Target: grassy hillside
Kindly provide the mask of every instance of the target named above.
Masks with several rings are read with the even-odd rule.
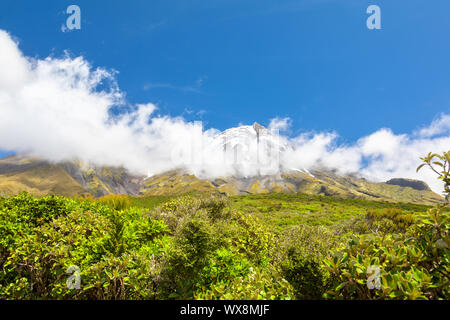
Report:
[[[21,156],[11,156],[0,160],[0,194],[13,195],[26,191],[37,196],[41,196],[49,194],[61,195],[74,197],[89,194],[98,197],[108,194],[139,194],[141,178],[131,175],[124,168],[102,167],[90,166],[79,161],[70,161],[53,164],[43,160]]]
[[[66,196],[81,196],[89,193],[63,169],[57,165],[43,164],[44,165],[34,166],[21,171],[16,171],[0,174],[0,194],[6,194],[10,195],[14,194],[18,194],[23,191],[26,191],[35,195],[40,196],[51,194],[56,194]]]
[[[141,192],[145,195],[179,195],[188,192],[204,192],[225,194],[231,196],[249,194],[271,194],[275,193],[286,194],[304,194],[328,196],[353,199],[359,199],[396,202],[407,202],[420,204],[431,205],[443,202],[443,198],[430,190],[416,190],[410,187],[370,182],[363,179],[346,176],[341,176],[325,171],[314,171],[314,176],[301,172],[284,173],[278,177],[272,176],[249,178],[239,178],[229,177],[211,180],[202,180],[194,176],[175,171],[171,171],[163,174],[154,176],[145,180]]]
[[[229,204],[233,209],[258,218],[269,227],[275,229],[283,231],[288,227],[300,224],[305,224],[317,226],[331,226],[352,221],[352,218],[365,215],[368,210],[398,209],[403,212],[420,213],[426,212],[431,206],[409,203],[396,203],[390,202],[359,199],[348,199],[326,196],[303,194],[293,194],[271,193],[269,194],[243,195],[228,196]],[[182,194],[162,195],[132,196],[128,197],[132,205],[147,210],[151,210],[162,204],[177,198],[186,196],[199,197],[204,197],[208,195],[207,193],[192,192]]]
[[[287,227],[300,224],[332,226],[349,221],[353,218],[359,216],[364,216],[368,210],[397,209],[403,212],[422,213],[426,211],[430,207],[423,205],[375,201],[359,199],[346,199],[333,197],[302,194],[268,194],[264,195],[247,195],[230,197],[231,202],[233,207],[245,213],[257,216],[269,226],[283,230]]]
[[[208,181],[199,179],[193,175],[181,174],[176,171],[171,171],[166,173],[154,176],[145,180],[141,188],[141,192],[146,195],[177,195],[184,194],[188,192],[203,192],[218,193],[213,185]]]

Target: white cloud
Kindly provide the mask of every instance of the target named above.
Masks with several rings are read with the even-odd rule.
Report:
[[[288,130],[290,127],[292,122],[290,118],[288,117],[284,118],[280,118],[276,117],[277,118],[271,119],[271,120],[268,128],[273,131],[278,131],[282,132]]]
[[[282,162],[291,167],[300,167],[311,168],[319,163],[327,167],[336,169],[341,173],[359,173],[375,181],[384,181],[397,177],[423,180],[428,183],[434,191],[440,193],[443,189],[443,185],[430,170],[425,169],[417,173],[416,169],[420,163],[420,159],[430,151],[440,153],[450,150],[450,136],[442,136],[431,138],[418,137],[414,134],[395,134],[389,129],[380,129],[374,133],[359,139],[356,143],[346,146],[336,145],[337,134],[333,133],[304,134],[293,140],[295,147],[293,153],[286,153],[286,158]],[[432,128],[437,122],[433,122],[426,130]]]
[[[439,118],[434,120],[430,126],[423,128],[417,133],[420,137],[424,137],[426,138],[444,134],[450,134],[450,115],[442,114]]]
[[[204,131],[200,122],[187,122],[180,117],[159,116],[154,113],[158,107],[151,103],[128,106],[115,81],[115,72],[99,68],[95,69],[82,57],[72,58],[67,55],[62,58],[50,58],[39,60],[24,57],[17,44],[8,33],[0,30],[0,149],[13,150],[54,161],[78,158],[84,161],[104,165],[123,165],[132,171],[144,174],[149,172],[153,174],[180,167],[200,176],[217,176],[237,173],[252,174],[257,171],[251,162],[244,162],[238,167],[233,163],[224,162],[224,156],[214,137],[219,131],[213,129]],[[414,171],[420,162],[419,157],[431,152],[441,152],[450,150],[450,115],[443,114],[429,126],[411,134],[396,134],[389,129],[381,129],[349,145],[337,145],[337,133],[307,133],[294,138],[280,137],[280,141],[294,146],[281,154],[279,160],[282,168],[312,168],[319,163],[343,173],[358,172],[379,181],[383,181],[395,177],[421,179],[427,182],[435,191],[440,192],[442,186],[431,172],[424,170],[418,174]],[[288,118],[276,118],[271,120],[269,128],[283,131],[288,129],[292,121]],[[110,114],[111,107],[130,107],[132,111]],[[203,79],[196,85],[201,86]]]

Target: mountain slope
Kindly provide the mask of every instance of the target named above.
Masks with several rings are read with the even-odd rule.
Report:
[[[252,126],[244,126],[229,129],[215,136],[213,146],[215,152],[222,152],[231,162],[216,165],[231,165],[233,173],[220,177],[198,177],[183,169],[174,170],[149,177],[134,175],[121,167],[112,167],[98,166],[77,161],[68,161],[56,164],[23,156],[12,156],[0,160],[0,194],[10,195],[25,191],[38,195],[51,194],[59,194],[67,196],[77,196],[89,194],[98,197],[108,194],[151,195],[171,195],[192,192],[222,193],[230,195],[276,193],[300,193],[362,199],[429,204],[442,202],[443,198],[431,191],[425,183],[420,181],[397,178],[384,183],[371,182],[356,175],[340,175],[332,170],[319,167],[315,169],[296,169],[283,167],[280,157],[288,155],[294,149],[285,139],[256,123]]]
[[[80,161],[67,162],[54,164],[42,160],[20,156],[11,156],[0,160],[0,194],[9,195],[18,193],[22,191],[26,191],[38,196],[49,194],[56,194],[75,197],[89,194],[97,197],[108,194],[138,194],[141,185],[142,177],[134,176],[130,174],[123,168],[99,167],[83,165]]]
[[[66,196],[81,196],[89,193],[62,168],[57,165],[53,165],[46,162],[35,159],[19,159],[12,157],[5,159],[0,159],[0,194],[4,194],[8,195],[15,194],[26,191],[35,195],[40,196],[48,194],[58,194]]]
[[[167,195],[182,194],[188,192],[198,192],[219,193],[231,195],[248,194],[281,193],[301,193],[361,199],[430,204],[442,202],[442,198],[428,189],[424,190],[416,190],[411,187],[407,187],[385,183],[374,183],[358,177],[337,175],[331,171],[319,170],[294,170],[274,175],[247,177],[226,177],[211,179],[202,179],[182,171],[172,171],[146,178],[129,174],[124,168],[98,167],[84,166],[77,161],[52,164],[41,160],[15,156],[0,160],[0,195],[10,195],[25,191],[40,196],[47,194],[57,194],[74,197],[90,194],[97,197],[108,194],[153,195]]]
[[[383,183],[370,182],[364,179],[350,176],[340,176],[328,171],[315,170],[308,173],[300,171],[293,171],[279,175],[253,177],[249,178],[226,177],[210,180],[202,180],[192,175],[188,175],[178,171],[174,171],[145,179],[143,183],[142,193],[147,195],[180,194],[187,192],[201,192],[220,193],[229,195],[279,193],[304,193],[314,195],[332,196],[344,198],[356,198],[370,200],[397,202],[406,202],[422,204],[433,204],[442,202],[444,198],[429,190],[416,190],[410,187],[405,187]]]

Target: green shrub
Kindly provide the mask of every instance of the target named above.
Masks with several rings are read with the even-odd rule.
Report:
[[[214,284],[208,289],[202,288],[197,292],[195,294],[195,299],[202,300],[290,300],[295,298],[294,290],[293,289],[289,282],[282,278],[280,270],[277,270],[270,266],[269,267],[252,269],[246,276],[237,277],[230,281],[221,281]]]
[[[414,216],[410,213],[404,213],[401,209],[393,208],[386,208],[380,211],[371,209],[367,210],[366,219],[368,229],[374,232],[390,233],[397,232],[405,232],[410,226],[414,224],[415,220]]]
[[[2,282],[6,291],[2,293],[7,295],[11,285],[8,280],[12,277],[19,279],[23,278],[27,279],[28,286],[21,289],[23,298],[53,298],[62,297],[68,293],[63,290],[67,278],[65,271],[70,265],[76,265],[83,269],[98,262],[106,252],[105,248],[107,232],[103,227],[108,224],[106,218],[89,212],[74,211],[66,217],[57,218],[50,224],[44,225],[36,228],[33,233],[20,238],[16,249],[12,249],[10,255],[4,264]]]
[[[208,287],[212,284],[218,282],[229,282],[238,277],[246,276],[251,271],[251,265],[244,255],[234,253],[231,248],[221,248],[217,249],[207,265],[203,269],[201,277],[202,277],[201,283],[199,285],[203,287]]]
[[[337,235],[331,230],[325,227],[311,227],[304,225],[299,225],[289,230],[284,237],[284,242],[282,247],[284,252],[281,258],[281,269],[286,280],[288,280],[295,290],[297,298],[302,299],[320,299],[326,290],[329,278],[329,274],[322,266],[323,259],[329,256],[331,250],[337,246],[338,242]]]
[[[426,216],[408,233],[381,235],[355,235],[345,248],[336,252],[332,258],[327,259],[325,263],[333,279],[333,286],[325,296],[329,298],[350,299],[450,299],[449,290],[450,261],[449,216],[448,212],[443,212],[435,208],[429,210]],[[380,285],[378,289],[370,289],[368,285],[368,272],[372,265],[380,270]]]
[[[107,204],[109,206],[115,210],[119,211],[124,210],[125,210],[131,207],[131,202],[128,195],[106,195],[96,200],[99,202]]]
[[[172,239],[166,250],[161,264],[165,266],[161,272],[159,297],[164,297],[180,299],[192,299],[199,290],[208,290],[219,283],[226,285],[235,277],[244,276],[249,272],[251,266],[268,266],[274,255],[275,249],[274,235],[255,218],[232,210],[225,199],[218,197],[202,197],[195,199],[189,196],[173,200],[163,205],[153,213],[153,217],[161,217],[169,227]]]
[[[79,201],[57,197],[36,198],[23,194],[9,199],[3,205],[0,212],[0,222],[2,265],[0,273],[0,298],[7,299],[116,299],[133,298],[138,299],[155,297],[155,280],[158,275],[156,258],[167,244],[167,235],[168,227],[160,220],[154,220],[140,210],[134,209],[123,211],[116,211],[104,204],[90,201]],[[81,271],[81,290],[69,289],[66,282],[70,275],[66,272],[69,266],[77,266]],[[140,274],[145,270],[147,274]]]
[[[160,295],[167,298],[186,299],[191,299],[200,281],[202,272],[206,266],[214,251],[218,248],[217,233],[213,225],[208,220],[206,213],[203,210],[198,212],[192,212],[191,215],[185,216],[181,219],[173,233],[172,240],[166,249],[162,263],[166,267],[162,270],[161,279],[161,290]]]
[[[447,203],[427,210],[426,214],[414,216],[402,212],[402,210],[386,209],[382,211],[369,210],[366,216],[367,228],[371,233],[360,235],[355,235],[343,249],[335,252],[333,257],[325,260],[325,264],[333,279],[332,289],[326,293],[324,297],[342,299],[450,299],[450,240],[449,236],[450,222],[450,214],[446,207]],[[432,169],[445,184],[444,191],[447,201],[450,191],[450,151],[441,155],[429,153],[427,157],[421,158],[423,162],[416,170],[418,171],[425,165]]]

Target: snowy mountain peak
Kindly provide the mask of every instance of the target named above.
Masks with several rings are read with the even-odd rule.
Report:
[[[278,153],[291,148],[288,142],[283,138],[256,122],[251,126],[246,125],[228,129],[214,137],[214,139],[226,147],[234,147],[238,145],[247,149],[252,145],[258,146],[261,148],[267,148],[276,149]]]
[[[225,165],[230,165],[233,169],[233,175],[252,176],[271,174],[276,174],[281,171],[280,164],[280,155],[291,148],[288,142],[282,137],[256,122],[252,126],[246,125],[228,129],[214,137],[213,140],[217,153],[223,153],[225,161]]]
[[[261,131],[268,130],[263,126],[261,125],[257,122],[256,121],[253,125],[253,127],[255,131],[257,134],[258,135],[259,135]]]

